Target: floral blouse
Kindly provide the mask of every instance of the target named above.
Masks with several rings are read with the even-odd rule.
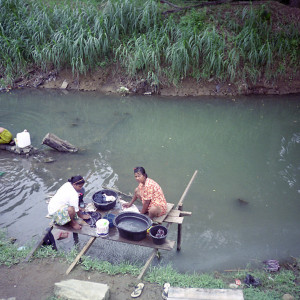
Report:
[[[149,178],[147,178],[145,182],[145,185],[139,184],[138,189],[139,187],[140,194],[143,202],[146,200],[150,200],[150,203],[148,207],[148,211],[152,206],[157,206],[161,208],[161,212],[162,211],[160,215],[162,215],[166,214],[167,210],[167,203],[165,197],[161,188],[155,181]]]

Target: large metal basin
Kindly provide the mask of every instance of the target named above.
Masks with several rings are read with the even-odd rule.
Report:
[[[113,220],[115,225],[118,229],[120,236],[127,239],[135,241],[139,241],[145,238],[146,238],[147,233],[147,229],[152,226],[152,220],[147,216],[139,213],[131,212],[123,212],[116,216],[117,217]]]

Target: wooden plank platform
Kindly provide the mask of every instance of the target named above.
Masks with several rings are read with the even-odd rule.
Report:
[[[109,229],[109,233],[108,236],[103,238],[98,236],[96,232],[96,228],[92,228],[88,225],[86,224],[82,224],[85,222],[83,221],[79,223],[83,226],[81,230],[74,230],[71,226],[67,225],[62,226],[54,225],[54,228],[71,232],[85,235],[93,237],[100,238],[104,240],[109,240],[114,241],[131,244],[158,249],[165,250],[169,251],[173,249],[175,244],[175,241],[166,240],[165,244],[160,245],[156,245],[152,240],[152,238],[148,235],[147,234],[146,238],[140,241],[132,241],[124,238],[120,236],[118,230],[114,227]]]
[[[168,293],[168,300],[244,300],[243,291],[239,289],[213,289],[191,288],[186,288],[170,287]]]
[[[172,209],[174,206],[174,204],[172,203],[167,203],[167,212],[166,214],[161,216],[162,217],[157,217],[153,218],[153,221],[162,224],[160,223],[164,222],[165,218],[167,217],[169,213]]]

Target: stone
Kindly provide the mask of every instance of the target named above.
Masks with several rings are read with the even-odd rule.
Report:
[[[68,82],[65,80],[64,80],[61,86],[61,89],[66,89],[68,86]]]
[[[87,300],[91,299],[96,300],[109,300],[109,287],[107,284],[103,284],[94,282],[80,281],[82,280],[69,279],[71,280],[62,281],[55,284],[55,295],[64,299],[75,300]]]
[[[240,289],[216,289],[190,288],[186,288],[170,287],[168,293],[168,299],[180,300],[181,299],[200,299],[221,300],[244,300],[243,291]]]
[[[295,299],[292,295],[288,294],[284,294],[282,298],[284,300],[294,300]]]

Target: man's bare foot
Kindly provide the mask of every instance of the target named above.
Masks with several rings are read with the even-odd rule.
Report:
[[[73,229],[79,230],[83,227],[75,221],[70,221],[70,224]]]

